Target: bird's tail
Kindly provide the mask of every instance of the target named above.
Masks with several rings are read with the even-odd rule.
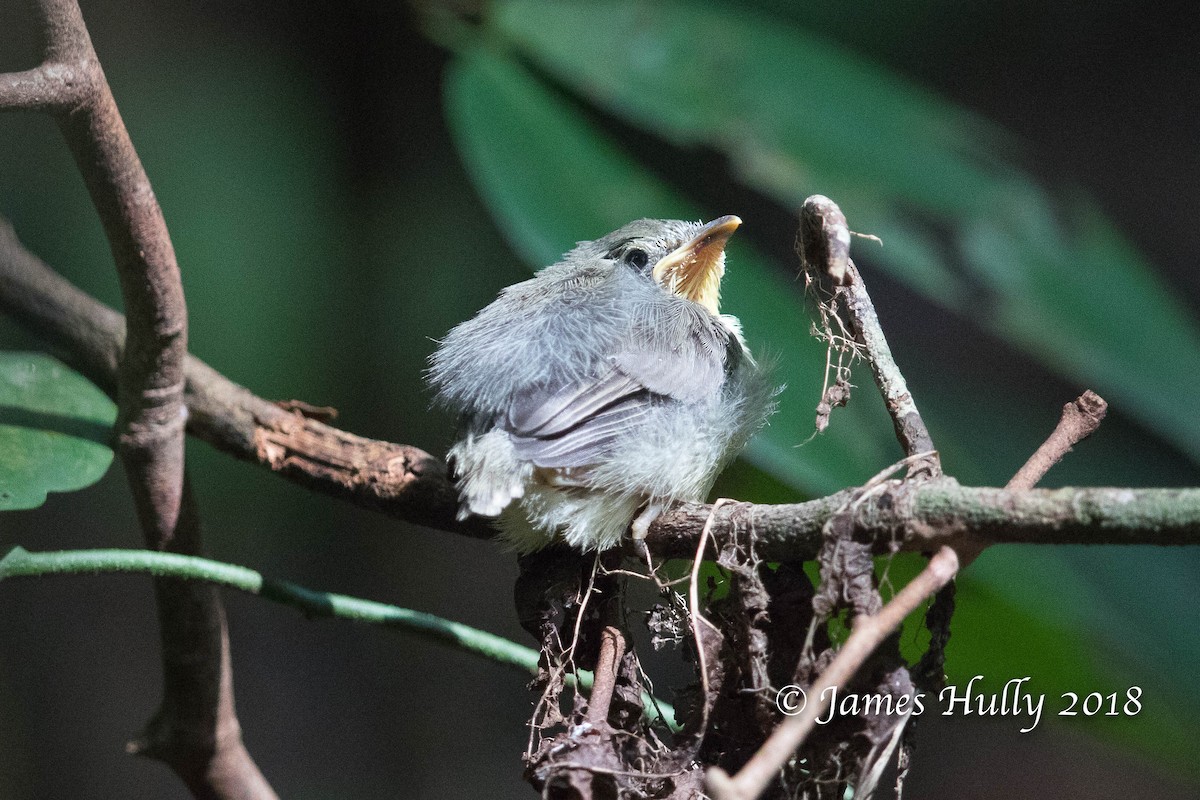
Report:
[[[532,473],[532,465],[517,458],[509,434],[502,430],[494,430],[482,435],[469,434],[449,451],[448,458],[452,473],[456,477],[461,500],[458,518],[463,519],[470,515],[495,518],[515,500],[524,495],[526,484]]]

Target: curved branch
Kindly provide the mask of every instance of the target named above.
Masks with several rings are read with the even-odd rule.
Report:
[[[483,520],[457,521],[457,493],[448,478],[444,463],[418,448],[360,437],[315,420],[254,395],[191,355],[185,361],[188,432],[237,458],[260,464],[304,486],[401,519],[478,538],[489,538],[494,533]],[[122,316],[69,283],[21,245],[10,224],[0,218],[0,308],[48,343],[53,352],[115,398],[117,391],[117,367],[126,341]]]
[[[34,552],[15,547],[0,559],[0,581],[10,578],[81,574],[116,573],[141,574],[208,583],[240,591],[293,607],[310,617],[331,617],[406,629],[418,635],[472,652],[525,673],[537,673],[539,655],[537,651],[492,634],[437,616],[401,607],[338,594],[312,590],[289,582],[271,579],[250,568],[199,557],[143,550],[105,549],[47,552]]]
[[[184,366],[187,355],[187,313],[178,265],[162,212],[125,127],[75,0],[40,0],[37,4],[43,39],[43,64],[38,68],[0,78],[0,107],[44,109],[55,118],[80,171],[110,244],[127,313],[121,337],[88,354],[100,362],[116,354],[117,448],[128,479],[147,548],[195,554],[203,552],[200,523],[184,473]],[[168,762],[197,798],[276,798],[245,749],[235,711],[227,627],[219,597],[211,586],[156,580],[155,587],[161,631],[164,692],[161,708],[130,749]],[[107,324],[121,320],[111,313],[102,316]]]

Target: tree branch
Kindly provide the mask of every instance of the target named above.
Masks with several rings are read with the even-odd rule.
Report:
[[[594,688],[589,697],[585,720],[593,725],[603,725],[607,720],[611,703],[619,672],[621,661],[625,653],[625,639],[620,629],[612,625],[607,625],[600,632],[600,649],[596,664]]]
[[[441,462],[418,448],[364,438],[285,410],[239,386],[193,356],[186,363],[189,432],[238,458],[259,464],[305,486],[415,524],[485,539],[493,533],[484,521],[456,521],[457,495]],[[880,542],[878,549],[933,550],[960,535],[975,534],[997,543],[1200,545],[1200,489],[1062,489],[1025,492],[961,486],[951,478],[940,478],[904,490],[894,489],[858,507],[857,526]],[[9,226],[0,223],[0,308],[50,343],[53,350],[110,394],[114,392],[116,363],[122,348],[121,316],[71,285],[20,245]],[[758,552],[767,560],[811,559],[819,549],[824,522],[849,499],[848,490],[809,502],[780,505],[728,504],[714,512],[711,505],[684,504],[660,516],[651,526],[646,543],[656,557],[691,558],[706,520],[713,515],[712,535],[719,548],[733,539],[744,518],[759,537]]]
[[[537,673],[539,653],[535,650],[456,622],[414,610],[343,595],[312,590],[289,582],[271,579],[249,568],[193,556],[140,550],[108,549],[44,552],[32,552],[16,546],[0,559],[0,581],[10,578],[112,573],[143,574],[211,584],[237,590],[292,607],[311,617],[329,617],[402,628],[435,641],[455,646],[526,673]]]
[[[43,40],[43,65],[32,70],[0,77],[0,109],[41,109],[53,115],[76,162],[110,243],[127,314],[120,346],[111,341],[86,356],[102,363],[117,354],[115,383],[118,412],[116,427],[117,448],[128,479],[146,544],[150,549],[199,554],[203,551],[200,523],[184,474],[184,365],[187,354],[187,314],[178,266],[162,212],[122,120],[75,0],[40,0],[37,4]],[[212,586],[159,580],[155,584],[161,634],[165,692],[160,710],[130,749],[168,762],[197,798],[276,798],[244,747],[234,706],[227,626],[219,598]]]
[[[734,777],[713,766],[706,774],[706,785],[716,800],[751,800],[760,794],[813,730],[817,720],[828,711],[833,701],[831,689],[844,687],[875,650],[930,596],[943,591],[952,591],[950,584],[959,571],[973,560],[987,544],[974,535],[966,535],[940,547],[921,571],[876,614],[857,617],[850,636],[834,658],[808,690],[812,698],[798,715],[786,718]],[[1105,415],[1108,403],[1089,390],[1078,399],[1065,405],[1061,419],[1053,432],[1008,484],[1008,490],[1030,490],[1073,446],[1096,430]],[[870,780],[864,785],[861,775],[854,794],[869,798],[874,787]]]
[[[305,416],[297,403],[284,407],[262,400],[187,354],[187,316],[179,273],[165,220],[119,115],[75,0],[39,0],[46,43],[41,67],[0,76],[0,108],[46,110],[56,118],[84,179],[110,243],[128,316],[124,318],[81,293],[24,250],[7,224],[0,225],[0,305],[43,336],[118,401],[117,441],[148,547],[173,553],[150,553],[161,622],[165,684],[163,706],[133,749],[167,761],[199,798],[275,798],[243,746],[234,707],[228,638],[223,610],[213,586],[178,581],[192,570],[209,570],[209,578],[320,613],[374,616],[375,621],[409,625],[446,640],[454,636],[444,620],[435,625],[415,612],[319,593],[245,574],[219,576],[194,556],[203,551],[199,521],[184,474],[183,428],[240,458],[256,462],[300,484],[406,520],[473,536],[492,535],[482,520],[456,521],[457,496],[440,461],[414,447],[366,439]],[[847,491],[809,503],[784,506],[688,505],[657,518],[645,543],[657,557],[689,557],[710,534],[720,547],[748,526],[756,536],[756,554],[764,559],[793,561],[815,556],[830,518],[851,516],[855,533],[873,536],[878,551],[938,550],[925,570],[875,615],[859,617],[845,645],[811,688],[818,696],[802,716],[785,720],[733,781],[718,769],[710,772],[710,787],[718,797],[750,797],[759,793],[825,710],[824,688],[843,685],[884,638],[931,593],[946,585],[980,548],[996,541],[1191,544],[1200,542],[1200,490],[1070,489],[1036,492],[1031,485],[1103,416],[1103,408],[1064,413],[1061,437],[1051,439],[1005,490],[964,488],[941,474],[932,441],[891,353],[864,285],[848,255],[849,233],[839,209],[824,197],[813,197],[805,204],[805,227],[820,230],[826,271],[840,287],[852,334],[866,356],[907,456],[929,455],[922,481],[890,481],[874,486],[869,496]],[[612,626],[602,633],[600,675],[587,718],[595,724],[605,719],[625,641]],[[30,554],[19,551],[0,561],[0,574],[34,574]],[[97,562],[56,555],[48,571],[94,569]],[[806,261],[818,259],[811,241],[801,249]]]
[[[11,110],[55,111],[66,106],[81,103],[88,87],[77,79],[85,71],[88,65],[78,64],[69,67],[58,63],[45,63],[37,67],[23,72],[0,74],[0,108]]]
[[[817,721],[833,704],[831,690],[844,687],[888,636],[900,627],[906,617],[933,595],[953,601],[953,578],[992,542],[972,532],[964,533],[960,527],[934,524],[925,530],[951,533],[952,540],[940,546],[922,571],[877,612],[857,615],[849,638],[808,689],[812,697],[798,715],[785,718],[733,777],[716,765],[706,771],[705,786],[716,800],[751,800],[760,795],[811,733]],[[824,271],[837,283],[848,283],[850,326],[863,348],[895,425],[896,435],[910,458],[933,445],[890,352],[862,280],[849,257],[849,231],[838,205],[820,195],[807,199],[801,215],[800,254],[808,269]],[[1073,446],[1095,430],[1103,418],[1108,404],[1090,391],[1065,407],[1060,422],[1047,440],[1008,483],[1007,490],[1030,490]],[[883,764],[863,764],[853,788],[855,796],[870,799]],[[895,491],[911,493],[927,482],[906,481],[895,485]],[[948,628],[940,635],[935,634],[931,648],[944,646]],[[893,744],[904,729],[906,718],[898,722]],[[940,470],[936,457],[930,466],[935,477]],[[885,506],[892,509],[892,497]],[[843,507],[853,507],[849,499]],[[941,653],[936,658],[940,670]]]
[[[847,308],[850,312],[851,328],[859,342],[867,351],[867,360],[888,412],[892,419],[896,436],[903,448],[906,456],[916,456],[923,453],[930,453],[929,465],[935,470],[935,474],[940,473],[940,465],[933,442],[906,383],[904,376],[895,362],[875,310],[864,283],[853,261],[848,260]]]
[[[401,519],[478,538],[488,538],[495,532],[479,519],[456,521],[457,494],[441,461],[415,447],[364,438],[307,417],[252,394],[191,355],[185,360],[187,431],[235,457],[260,464],[301,485]],[[125,339],[123,317],[69,283],[21,245],[9,223],[0,219],[0,308],[50,345],[52,351],[110,395],[116,397],[116,374]]]
[[[812,195],[806,199],[801,209],[797,248],[802,268],[818,280],[822,275],[835,285],[834,298],[844,297],[848,326],[867,361],[894,426],[895,434],[907,457],[929,454],[915,469],[936,477],[942,471],[934,445],[902,373],[894,359],[864,282],[849,254],[851,233],[844,215],[837,203],[822,195]]]
[[[736,775],[731,777],[718,767],[711,767],[706,774],[706,786],[716,800],[749,800],[758,796],[810,733],[816,722],[830,707],[834,687],[843,687],[881,643],[902,624],[905,618],[931,595],[954,578],[959,565],[957,555],[951,547],[942,547],[919,574],[902,589],[876,614],[856,619],[851,633],[832,661],[808,690],[809,700],[800,714],[786,717]]]
[[[952,540],[940,546],[923,570],[877,613],[856,617],[851,635],[808,690],[814,697],[797,716],[784,719],[734,777],[715,765],[706,772],[705,784],[716,800],[750,800],[760,795],[811,733],[817,721],[833,703],[830,690],[843,688],[887,637],[931,595],[952,609],[955,576],[994,541],[957,527],[934,525],[925,530],[950,532]],[[850,328],[864,350],[894,425],[897,436],[909,457],[934,447],[900,371],[895,364],[863,282],[849,256],[849,231],[839,207],[825,197],[809,197],[801,214],[800,254],[809,269],[821,269],[838,283],[847,285]],[[1091,391],[1065,406],[1060,422],[1050,436],[1005,487],[1010,491],[1032,490],[1041,477],[1077,443],[1095,431],[1106,413],[1107,403]],[[863,764],[853,788],[856,797],[871,798],[883,763]],[[933,632],[930,650],[922,660],[923,671],[927,660],[940,672],[944,657],[941,651],[949,635],[947,615],[945,630]],[[902,719],[891,740],[894,747],[908,719]],[[939,475],[940,467],[935,454],[929,465],[933,476]],[[912,491],[921,484],[901,483],[896,489]]]
[[[894,482],[889,490],[861,504],[856,512],[854,532],[877,540],[876,552],[894,550],[929,551],[969,534],[994,543],[1053,544],[1200,545],[1200,489],[1069,488],[1021,491],[961,486],[951,478],[941,478],[910,488]],[[820,547],[824,522],[853,495],[850,489],[818,500],[788,505],[738,505],[716,510],[712,532],[720,547],[731,540],[735,525],[755,532],[757,553],[766,561],[811,559]],[[713,507],[689,503],[662,515],[646,540],[654,554],[662,557],[689,558],[694,551],[697,534]]]

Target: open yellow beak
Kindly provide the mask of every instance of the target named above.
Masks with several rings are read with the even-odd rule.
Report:
[[[662,258],[653,268],[652,275],[664,288],[701,305],[714,315],[718,314],[721,280],[725,270],[725,244],[742,222],[737,216],[727,215],[706,224],[693,238]]]

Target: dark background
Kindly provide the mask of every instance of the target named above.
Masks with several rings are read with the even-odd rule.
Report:
[[[419,374],[436,337],[527,273],[476,197],[453,151],[440,109],[440,77],[447,55],[421,37],[408,7],[393,3],[249,4],[230,2],[84,2],[94,41],[172,229],[190,301],[192,351],[260,395],[336,406],[350,431],[445,452],[452,421],[430,410]],[[984,114],[1028,141],[1040,175],[1085,186],[1195,309],[1200,285],[1193,261],[1200,250],[1200,67],[1196,58],[1196,20],[1185,6],[1008,2],[797,5],[759,2]],[[310,622],[287,608],[228,593],[238,704],[248,746],[282,797],[529,797],[518,763],[531,701],[520,677],[473,657],[374,628],[330,621]],[[148,581],[98,576],[0,585],[0,798],[185,797],[165,766],[122,756],[123,744],[153,712],[158,700],[157,633]],[[515,559],[489,544],[413,528],[326,500],[190,442],[191,471],[214,556],[300,583],[426,610],[525,642],[510,604]],[[951,725],[924,719],[909,797],[1190,797],[1193,790],[1147,762],[1068,729],[1046,725],[1020,738],[1008,722]],[[28,246],[85,288],[115,305],[118,295],[103,235],[52,122],[33,115],[0,116],[0,207]],[[921,352],[922,368],[910,376],[918,397],[939,393],[938,371],[976,368],[976,380],[1052,410],[1076,392],[1013,351],[881,277],[872,287],[898,357]],[[136,547],[140,540],[119,468],[97,486],[0,519],[0,548]],[[1117,413],[1105,425],[1157,471],[1126,480],[1196,485],[1196,468]],[[0,6],[0,70],[36,64],[35,34],[22,3]],[[709,153],[679,153],[649,136],[617,130],[631,148],[671,164],[722,168]],[[35,348],[37,343],[0,320],[0,347]],[[456,265],[489,265],[487,278],[457,279]],[[759,199],[739,193],[735,213],[753,219]]]

